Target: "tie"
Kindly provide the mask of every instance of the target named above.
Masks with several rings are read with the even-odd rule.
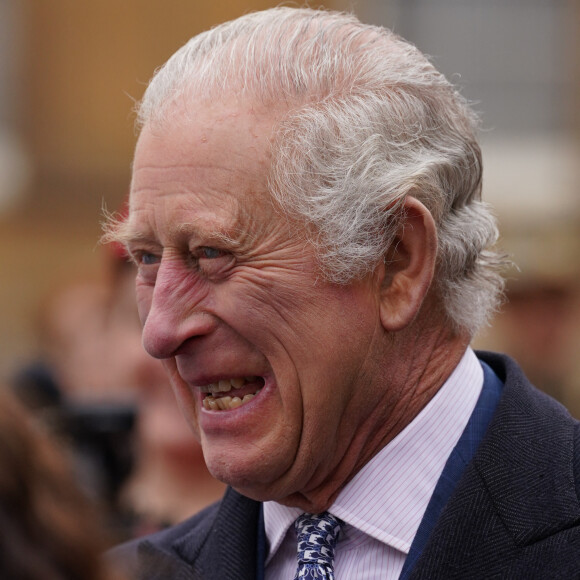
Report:
[[[334,580],[334,550],[338,537],[343,522],[326,511],[321,514],[315,515],[305,513],[296,520],[295,524],[298,540],[298,566],[295,579],[308,580],[315,579]]]

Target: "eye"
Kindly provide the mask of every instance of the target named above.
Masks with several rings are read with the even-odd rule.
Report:
[[[143,252],[138,255],[138,264],[145,266],[148,266],[156,264],[160,261],[160,257],[152,253],[148,252]]]
[[[205,246],[201,246],[198,251],[199,252],[198,259],[206,259],[211,260],[222,257],[227,254],[226,253],[216,248]]]
[[[138,279],[148,283],[154,283],[156,278],[158,267],[161,261],[161,252],[157,253],[143,249],[130,249],[129,252],[130,258],[137,267],[137,273]]]
[[[143,267],[152,266],[157,264],[161,261],[161,256],[155,253],[144,250],[134,250],[129,252],[129,254],[132,260],[139,268]]]

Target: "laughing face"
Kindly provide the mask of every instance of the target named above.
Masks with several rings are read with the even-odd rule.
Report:
[[[201,441],[208,467],[215,476],[249,496],[260,500],[273,499],[310,509],[327,501],[360,464],[364,447],[386,417],[380,404],[384,378],[377,382],[376,353],[386,348],[381,337],[377,286],[374,276],[345,286],[325,283],[302,227],[277,212],[267,190],[270,136],[275,122],[274,114],[246,106],[221,104],[196,106],[195,117],[178,114],[160,127],[144,127],[137,146],[126,235],[128,249],[138,265],[137,294],[145,347],[151,355],[164,360],[182,409]]]

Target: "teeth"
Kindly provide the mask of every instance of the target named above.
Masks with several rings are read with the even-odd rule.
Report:
[[[247,394],[242,398],[235,396],[233,397],[227,396],[216,398],[210,395],[206,396],[203,400],[203,405],[206,410],[229,410],[237,408],[251,401],[260,391],[259,389],[255,394]]]
[[[220,410],[224,410],[228,408],[231,401],[231,397],[222,397],[224,398],[220,398],[216,399],[216,402]]]
[[[229,409],[233,409],[239,407],[243,404],[243,400],[238,397],[235,397],[231,399],[229,403]]]
[[[217,393],[228,392],[233,389],[238,389],[242,387],[247,382],[252,382],[258,379],[256,377],[238,377],[240,378],[225,379],[220,381],[216,383],[209,384],[205,386],[201,387],[202,392],[211,393]]]

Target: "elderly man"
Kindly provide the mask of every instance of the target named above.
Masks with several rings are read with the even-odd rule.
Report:
[[[108,238],[122,241],[138,266],[136,288],[146,350],[163,361],[183,411],[201,441],[210,472],[230,486],[222,502],[177,526],[114,551],[139,579],[439,578],[568,578],[580,576],[580,511],[577,482],[579,429],[563,408],[533,389],[513,362],[499,355],[473,353],[468,344],[499,302],[502,258],[492,249],[498,234],[488,207],[480,200],[481,158],[475,135],[477,120],[458,94],[417,49],[385,29],[364,25],[352,16],[306,9],[280,8],[245,16],[193,38],[168,61],[150,83],[139,109],[140,134],[135,155],[128,220],[110,226]]]

